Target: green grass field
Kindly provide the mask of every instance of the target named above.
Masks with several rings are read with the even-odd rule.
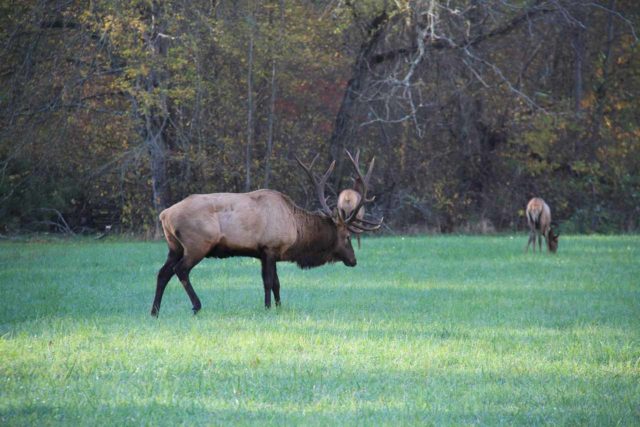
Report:
[[[264,310],[260,266],[254,259],[204,260],[190,275],[204,308],[194,317],[188,297],[175,277],[168,285],[159,319],[148,316],[155,289],[155,276],[166,255],[165,243],[72,241],[0,244],[0,425],[225,425],[264,424],[285,425],[496,425],[640,425],[640,236],[562,236],[558,255],[523,254],[527,236],[391,237],[364,239],[357,268],[334,265],[303,271],[291,264],[279,263],[283,303],[281,309]]]

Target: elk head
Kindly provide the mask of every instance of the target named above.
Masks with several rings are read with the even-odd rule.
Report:
[[[376,230],[381,226],[382,220],[376,223],[362,219],[358,219],[355,213],[362,208],[365,203],[373,201],[373,198],[369,199],[366,198],[366,184],[363,190],[362,196],[358,201],[353,212],[346,216],[338,209],[333,209],[328,205],[325,193],[325,187],[328,179],[335,167],[335,161],[333,161],[322,177],[318,179],[312,171],[313,166],[319,155],[316,155],[312,161],[308,166],[296,157],[297,161],[307,174],[315,189],[317,197],[321,207],[320,212],[326,219],[330,220],[335,228],[336,237],[331,252],[334,258],[341,261],[348,266],[355,266],[357,262],[351,242],[351,235],[353,232],[357,236],[364,231]],[[370,176],[373,165],[372,160],[367,176]],[[347,152],[352,161],[351,155]]]

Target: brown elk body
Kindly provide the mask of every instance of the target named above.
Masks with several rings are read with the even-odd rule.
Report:
[[[536,247],[536,237],[537,235],[539,251],[543,251],[541,241],[543,235],[547,246],[547,250],[553,253],[557,252],[559,235],[555,234],[551,226],[551,212],[549,207],[542,198],[531,198],[527,205],[526,210],[527,221],[530,229],[529,238],[526,249],[528,253],[529,247],[533,242],[533,250],[535,253]]]
[[[220,193],[192,195],[161,212],[160,218],[169,250],[166,262],[158,273],[155,297],[150,314],[157,317],[166,285],[175,273],[190,298],[195,314],[201,307],[201,303],[190,282],[189,273],[204,257],[223,258],[241,256],[253,257],[261,260],[265,307],[271,307],[271,292],[274,297],[276,305],[280,305],[280,286],[275,262],[282,261],[296,262],[301,268],[310,268],[341,260],[347,266],[354,267],[357,262],[350,238],[352,231],[371,230],[376,228],[332,216],[324,195],[324,186],[334,164],[329,169],[321,181],[317,182],[310,170],[301,163],[316,186],[322,207],[322,212],[314,213],[297,206],[288,196],[273,190],[260,190],[247,193]]]

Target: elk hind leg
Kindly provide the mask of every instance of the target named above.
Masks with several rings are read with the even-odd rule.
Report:
[[[174,268],[182,256],[181,252],[176,250],[170,249],[165,263],[158,273],[156,291],[151,311],[151,315],[157,317],[158,315],[162,299],[166,286],[174,274]]]
[[[195,315],[201,308],[201,303],[191,284],[189,277],[189,274],[192,269],[196,265],[202,260],[203,256],[197,257],[190,256],[189,254],[185,254],[185,256],[175,265],[174,270],[189,297],[192,304],[192,309]]]
[[[528,254],[529,248],[533,242],[533,251],[535,254],[535,233],[532,229],[529,234],[528,242],[526,247],[526,251]]]

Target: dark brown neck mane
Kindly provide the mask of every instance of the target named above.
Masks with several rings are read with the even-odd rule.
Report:
[[[336,261],[333,255],[333,251],[337,237],[336,227],[332,220],[321,214],[309,212],[293,204],[293,210],[296,224],[297,234],[297,240],[286,252],[283,260],[290,261],[297,263],[300,268],[311,268]]]

